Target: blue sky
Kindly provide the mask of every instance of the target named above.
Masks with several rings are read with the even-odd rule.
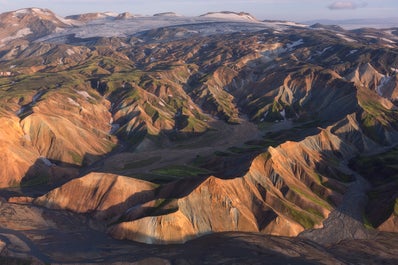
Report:
[[[317,19],[340,19],[363,18],[381,18],[398,17],[398,0],[343,0],[339,1],[329,0],[221,0],[173,0],[169,1],[163,0],[54,0],[0,0],[0,13],[27,7],[38,7],[47,8],[62,16],[81,13],[92,12],[114,11],[119,13],[126,11],[135,14],[149,15],[160,12],[173,11],[183,15],[199,15],[211,11],[243,11],[248,12],[260,19],[282,19],[298,21],[303,21]]]

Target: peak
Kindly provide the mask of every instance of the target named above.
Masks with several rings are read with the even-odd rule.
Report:
[[[11,12],[16,16],[27,15],[43,15],[47,16],[49,15],[53,15],[55,14],[51,11],[47,9],[33,7],[31,8],[27,8],[19,9],[15,11]]]
[[[30,8],[25,8],[10,12],[7,13],[9,17],[7,19],[9,24],[11,20],[12,20],[20,24],[21,20],[29,20],[33,19],[46,20],[56,24],[59,27],[67,26],[73,24],[73,21],[69,21],[59,16],[58,16],[50,10],[48,9],[32,7]],[[28,22],[27,23],[27,24],[32,23],[32,21]]]
[[[116,18],[117,19],[126,19],[134,17],[134,15],[132,15],[132,14],[128,12],[123,12],[125,13],[118,14]]]
[[[58,16],[51,11],[46,9],[31,7],[9,12],[0,15],[0,24],[5,25],[12,25],[3,29],[0,35],[1,43],[7,43],[19,39],[30,40],[30,41],[69,27],[76,23],[73,21],[67,20]]]
[[[93,20],[109,18],[121,18],[118,16],[123,16],[123,14],[127,14],[126,15],[129,13],[118,14],[113,12],[95,12],[93,13],[87,13],[74,15],[68,16],[65,18],[76,20],[82,22],[87,22]]]
[[[32,7],[28,8],[25,8],[19,9],[13,12],[16,13],[30,13],[37,12],[35,13],[46,12],[51,12],[50,10],[41,8]]]

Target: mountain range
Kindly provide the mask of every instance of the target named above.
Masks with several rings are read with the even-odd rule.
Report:
[[[391,18],[386,17],[388,18],[384,18],[378,19],[377,18],[371,19],[347,19],[339,20],[327,19],[323,19],[311,20],[303,22],[304,24],[308,24],[310,25],[318,23],[329,25],[338,25],[346,29],[370,28],[375,28],[380,29],[387,28],[396,27],[398,22],[398,18],[396,17],[389,17]]]
[[[130,14],[96,13],[75,15],[63,18],[46,9],[28,8],[0,14],[0,148],[2,155],[0,159],[0,261],[9,264],[28,262],[35,264],[59,263],[144,264],[263,264],[267,262],[279,264],[396,264],[398,254],[398,155],[398,28],[375,29],[365,28],[351,30],[319,23],[311,25],[285,21],[260,21],[248,13],[215,12],[196,17],[186,17],[170,12],[147,16]]]

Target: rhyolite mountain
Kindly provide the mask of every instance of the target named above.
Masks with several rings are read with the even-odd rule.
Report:
[[[5,259],[34,257],[35,262],[92,262],[93,258],[58,247],[64,231],[77,231],[83,239],[98,238],[117,248],[119,242],[106,236],[153,244],[189,243],[180,247],[192,251],[205,242],[217,242],[238,232],[253,244],[245,254],[248,262],[255,247],[277,251],[276,261],[297,257],[293,253],[307,253],[296,262],[347,263],[353,262],[394,263],[398,243],[392,239],[398,230],[398,172],[395,146],[398,142],[398,31],[394,28],[382,30],[364,29],[352,30],[320,25],[308,26],[291,22],[261,21],[246,13],[220,12],[189,18],[169,12],[150,17],[127,14],[93,13],[60,18],[48,10],[29,8],[0,14],[0,148],[2,154],[0,160],[1,212],[5,214],[1,220],[0,239]],[[300,248],[290,253],[269,246],[283,239],[285,248]],[[373,260],[361,260],[361,250],[378,257]],[[378,246],[379,253],[363,248],[365,244]],[[260,262],[268,254],[267,250],[250,263]],[[65,238],[68,243],[79,244],[76,236]],[[107,257],[104,262],[118,262],[117,258]],[[351,253],[346,252],[345,244],[351,246]],[[151,259],[150,251],[141,257]],[[217,250],[225,257],[224,248]],[[162,256],[166,261],[174,258]]]

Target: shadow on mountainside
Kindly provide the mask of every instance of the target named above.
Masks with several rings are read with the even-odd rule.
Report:
[[[25,196],[33,197],[37,197],[42,195],[48,192],[52,189],[61,185],[79,176],[79,166],[72,164],[64,162],[54,160],[50,160],[44,157],[36,160],[34,164],[27,171],[21,181],[19,191]]]
[[[50,169],[43,168],[43,161],[37,161],[29,171],[22,182],[23,186],[32,186],[32,182],[54,176],[54,183],[59,186],[66,181],[76,177],[85,175],[91,172],[100,172],[124,175],[145,179],[146,175],[139,171],[150,167],[144,164],[136,170],[125,169],[124,164],[122,170],[105,164],[110,157],[120,155],[129,151],[133,154],[135,159],[140,157],[141,161],[156,156],[150,156],[151,150],[146,150],[136,152],[132,150],[138,145],[136,139],[129,139],[118,135],[119,145],[111,152],[101,156],[85,155],[83,161],[94,161],[81,168],[78,174],[62,174],[58,177]],[[192,139],[192,144],[198,139],[207,135],[191,132],[178,132],[187,126],[187,117],[180,108],[174,117],[176,126],[173,130],[163,131],[157,136],[150,136],[153,143],[162,148],[152,150],[158,156],[164,158],[162,166],[191,163],[198,155],[198,150],[203,147],[208,148],[199,155],[203,157],[210,154],[220,151],[209,145],[213,142],[202,142],[200,147],[187,145],[182,147],[177,145],[186,139]],[[362,237],[361,230],[363,226],[363,209],[366,202],[366,184],[359,176],[353,173],[349,176],[342,174],[334,171],[320,162],[316,170],[329,178],[335,178],[339,181],[351,181],[348,185],[347,193],[341,205],[338,205],[332,214],[330,220],[334,220],[329,231],[333,234],[343,218],[347,217],[347,231],[342,229],[343,233],[348,233],[354,237]],[[205,161],[200,166],[211,170],[217,177],[226,178],[242,177],[249,169],[252,159],[260,153],[266,151],[267,145],[261,148],[247,153],[237,150],[234,155],[221,155],[217,159]],[[356,109],[356,104],[335,112],[331,118],[326,120],[321,123],[305,124],[301,127],[268,133],[264,138],[271,138],[276,145],[288,141],[299,141],[320,132],[318,126],[326,127],[342,117],[346,110]],[[190,193],[211,174],[198,174],[198,176],[183,178],[179,180],[169,179],[163,185],[154,199],[160,200],[183,197]],[[120,212],[120,209],[129,209],[138,204],[137,200],[146,194],[134,194],[124,202],[105,210],[104,216],[109,212]],[[141,209],[144,213],[137,213],[138,216],[167,213],[167,210],[154,207],[145,207]],[[318,112],[317,108],[324,103],[315,99],[312,104],[308,105],[304,112],[308,113],[313,111],[316,117],[328,114]],[[350,85],[347,93],[340,96],[340,92],[330,93],[334,97],[357,97],[354,88]],[[96,86],[100,93],[106,93],[106,86],[98,81],[93,81],[92,86]],[[325,159],[335,158],[336,162],[342,159],[334,153],[323,152]],[[314,88],[314,94],[319,99],[328,95],[321,95],[325,90]],[[34,173],[41,170],[45,173],[34,178],[29,175]],[[234,147],[226,143],[220,150],[224,152],[230,147]],[[151,166],[156,165],[160,166],[161,161],[153,161]],[[319,240],[326,235],[322,233],[320,237],[312,236]],[[228,132],[218,132],[227,137]],[[127,140],[133,140],[134,144],[126,143]],[[138,138],[142,140],[145,136],[139,135]],[[239,144],[244,144],[243,138]],[[121,216],[123,222],[126,216]],[[175,155],[170,151],[176,151]],[[239,95],[237,90],[235,96]],[[249,104],[245,102],[240,105]],[[115,163],[120,162],[115,159]],[[232,86],[232,83],[226,85]],[[267,88],[271,90],[276,88]]]
[[[398,148],[396,147],[388,151],[377,155],[363,156],[358,156],[350,161],[349,166],[354,170],[359,173],[371,184],[371,188],[368,193],[369,197],[369,201],[366,207],[366,215],[365,217],[372,226],[377,227],[386,221],[390,216],[394,214],[395,209],[394,208],[396,201],[398,198],[398,182],[396,166],[398,162]]]
[[[178,207],[177,200],[187,196],[209,177],[202,177],[200,178],[184,179],[160,186],[152,190],[138,192],[133,194],[121,203],[113,205],[106,209],[99,211],[95,211],[92,216],[100,220],[105,222],[107,226],[111,226],[123,222],[136,220],[144,217],[165,215],[177,211]],[[150,241],[155,243],[155,240]]]
[[[16,232],[7,228],[0,229],[0,237],[7,242],[14,237],[13,244],[6,244],[10,255],[18,253],[20,257],[35,257],[46,263],[100,263],[113,264],[117,262],[144,264],[175,264],[269,264],[317,264],[321,262],[325,264],[339,264],[339,261],[349,259],[354,261],[362,259],[356,253],[371,254],[367,248],[361,252],[357,249],[352,249],[349,256],[334,257],[328,249],[308,241],[292,238],[266,236],[254,233],[222,233],[204,236],[184,244],[152,245],[116,240],[90,228],[86,223],[82,222],[82,217],[69,213],[44,209],[44,215],[49,221],[58,225],[61,229],[48,228],[44,229],[31,220],[29,230],[24,229]],[[391,258],[391,254],[377,260],[386,262]],[[9,222],[14,222],[15,216],[10,216]],[[138,232],[136,237],[146,237]],[[372,252],[372,259],[377,259],[376,255]]]
[[[323,222],[323,227],[319,229],[312,229],[302,232],[299,236],[303,238],[311,239],[318,243],[325,245],[332,245],[346,239],[362,239],[373,238],[376,232],[372,227],[376,228],[385,221],[393,214],[395,201],[398,197],[396,189],[398,182],[389,175],[390,170],[376,170],[393,165],[391,169],[396,167],[395,155],[390,155],[396,151],[388,151],[386,156],[384,152],[394,147],[394,143],[398,138],[398,134],[396,130],[391,131],[390,128],[382,128],[378,126],[375,128],[367,128],[368,132],[359,135],[358,132],[352,131],[337,133],[343,144],[340,148],[341,153],[337,152],[323,152],[323,155],[330,161],[340,161],[340,166],[334,168],[332,167],[323,165],[323,172],[329,172],[324,175],[329,177],[334,175],[339,180],[345,182],[346,189],[342,200]],[[373,134],[368,134],[374,130],[382,130],[375,140]],[[379,153],[369,159],[366,155],[366,152]],[[344,159],[343,152],[351,153],[348,159]],[[388,136],[383,130],[389,130],[390,135]],[[395,174],[397,170],[392,170]],[[355,151],[347,151],[351,149]]]
[[[46,209],[41,209],[43,215],[51,224],[56,224],[57,228],[51,227],[45,228],[34,220],[22,219],[29,224],[29,229],[15,229],[10,230],[9,225],[21,222],[15,214],[8,216],[5,224],[1,218],[0,238],[7,243],[7,250],[9,256],[16,255],[22,259],[29,259],[33,256],[46,263],[92,263],[115,264],[123,263],[152,264],[293,264],[396,264],[397,251],[394,247],[397,243],[397,235],[384,233],[377,235],[373,240],[347,240],[338,245],[334,245],[328,248],[307,240],[297,238],[277,237],[269,236],[256,233],[242,233],[230,232],[206,235],[183,244],[155,245],[150,245],[129,241],[116,240],[99,231],[92,230],[82,216],[65,211],[57,211]],[[0,262],[5,261],[4,264],[12,264],[7,257],[0,257]],[[3,213],[3,207],[13,206],[4,204],[0,208]],[[146,237],[143,234],[137,233],[138,237]],[[21,261],[15,264],[26,264]],[[11,239],[13,244],[8,244]]]

